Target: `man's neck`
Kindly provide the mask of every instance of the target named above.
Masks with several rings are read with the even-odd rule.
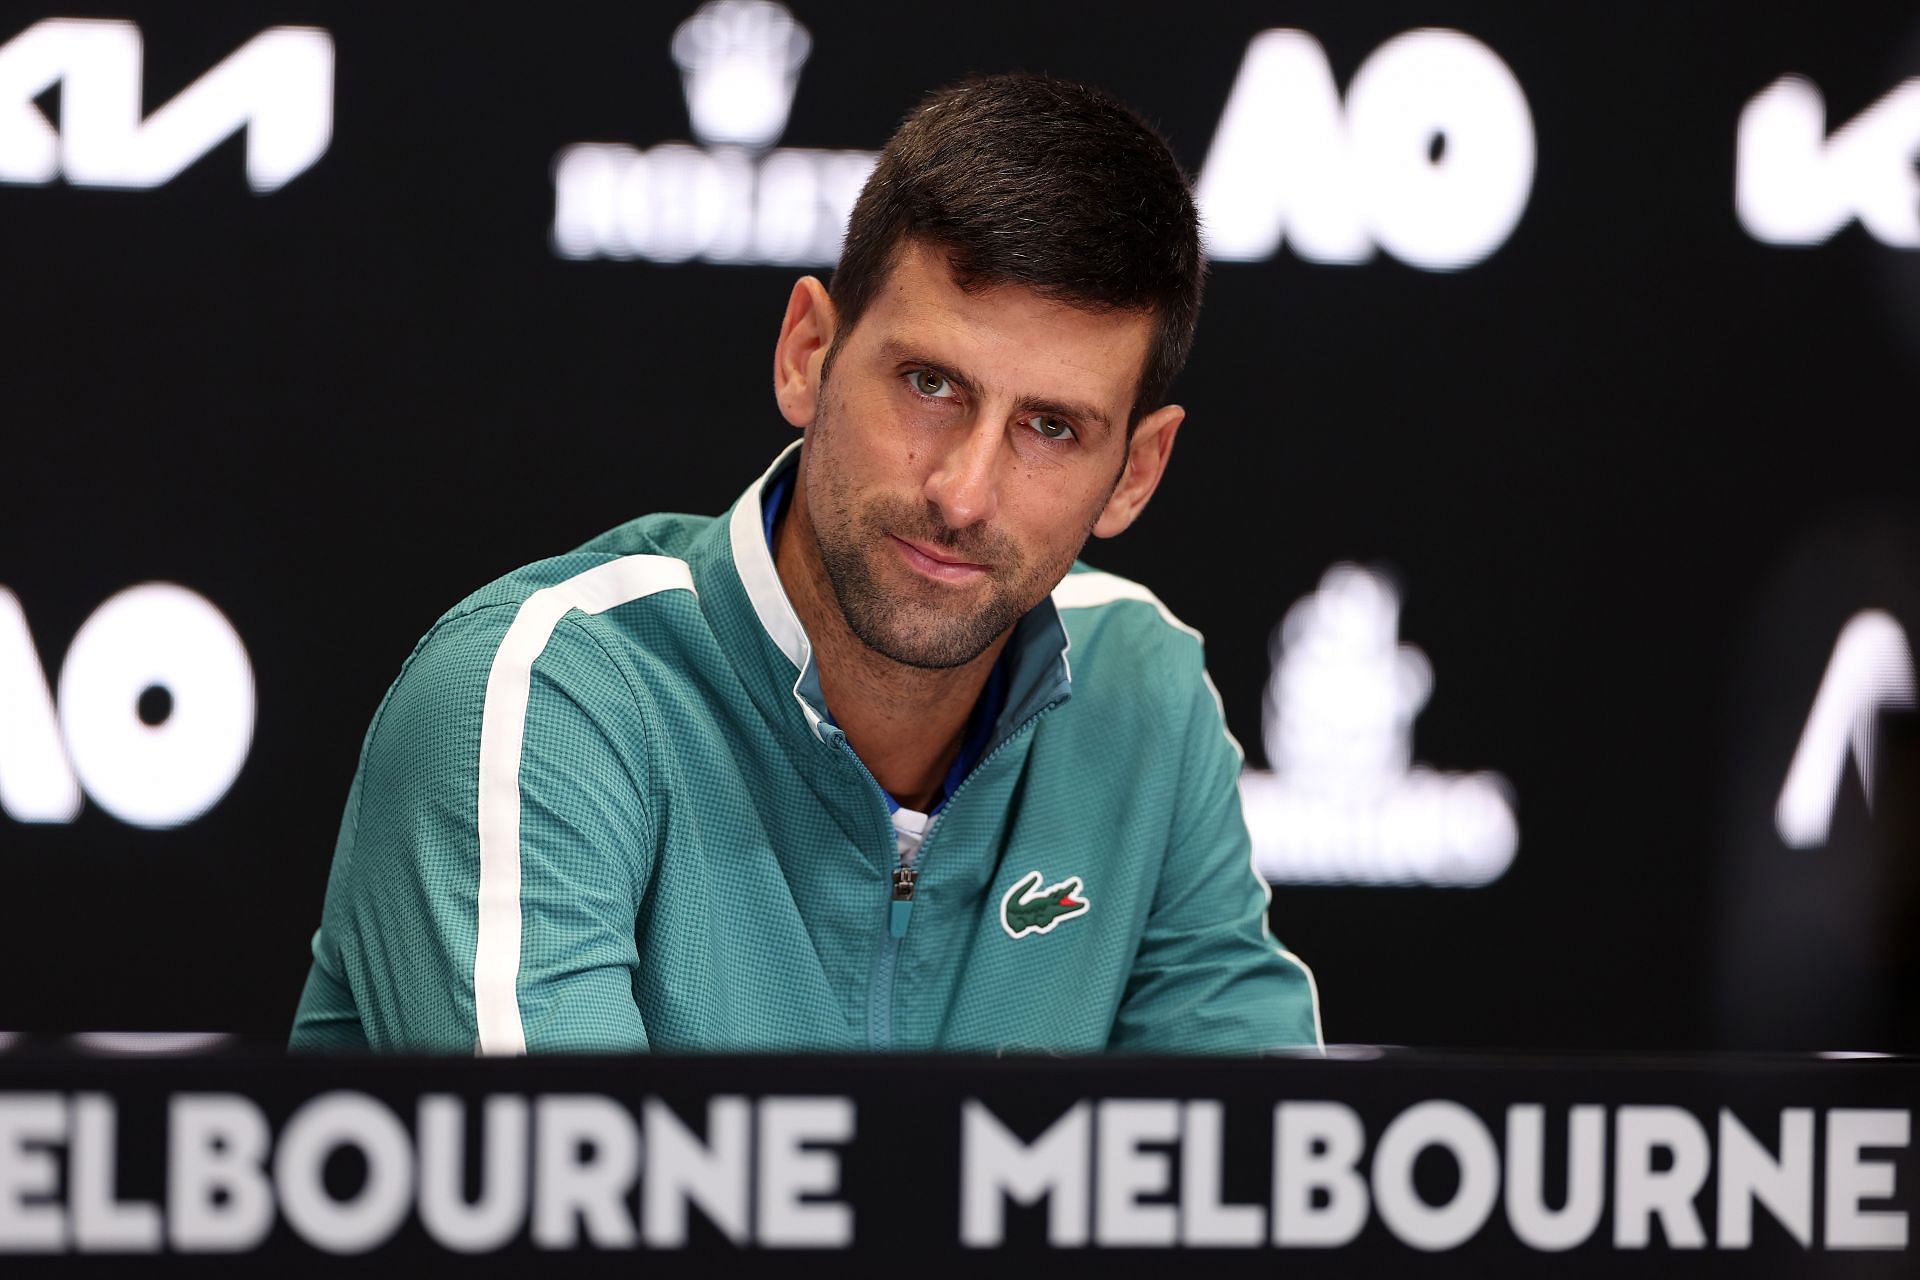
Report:
[[[904,665],[873,651],[850,630],[833,594],[806,513],[804,487],[796,476],[786,513],[776,531],[773,560],[782,585],[812,645],[822,695],[836,723],[880,785],[904,807],[927,811],[940,799],[945,776],[961,750],[969,718],[1009,636],[1004,634],[973,660],[956,668],[931,670]]]

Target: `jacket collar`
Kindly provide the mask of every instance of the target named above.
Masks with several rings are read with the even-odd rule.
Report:
[[[778,576],[765,533],[764,500],[774,481],[798,464],[801,441],[788,446],[734,504],[725,520],[733,572],[759,629],[784,661],[769,664],[773,673],[786,683],[811,735],[824,743],[842,734],[830,721],[820,688],[812,646]],[[1069,639],[1054,601],[1048,596],[1018,622],[1008,643],[1008,701],[988,740],[983,757],[1034,716],[1071,695],[1071,677],[1067,657]]]

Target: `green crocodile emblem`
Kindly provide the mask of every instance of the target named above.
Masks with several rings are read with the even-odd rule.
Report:
[[[1002,901],[1001,918],[1003,927],[1010,937],[1017,939],[1030,934],[1044,934],[1053,930],[1060,922],[1085,914],[1090,908],[1090,900],[1082,893],[1083,881],[1078,875],[1048,886],[1040,870],[1025,873],[1007,892]]]

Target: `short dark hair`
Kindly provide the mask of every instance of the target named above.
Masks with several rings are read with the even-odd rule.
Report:
[[[844,332],[850,331],[878,293],[905,240],[920,240],[945,250],[959,287],[969,290],[1016,284],[1067,304],[1098,310],[1141,311],[1151,313],[1155,327],[1128,424],[1160,404],[1190,351],[1206,272],[1190,184],[1162,137],[1125,104],[1097,89],[1041,75],[1013,73],[971,79],[932,93],[910,112],[887,143],[852,212],[843,251],[829,288]]]

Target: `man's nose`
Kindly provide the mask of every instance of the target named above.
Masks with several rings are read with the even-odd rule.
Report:
[[[961,528],[991,520],[997,509],[999,472],[1003,434],[992,419],[980,418],[965,431],[954,433],[940,461],[925,483],[925,496],[934,504],[948,528]]]

